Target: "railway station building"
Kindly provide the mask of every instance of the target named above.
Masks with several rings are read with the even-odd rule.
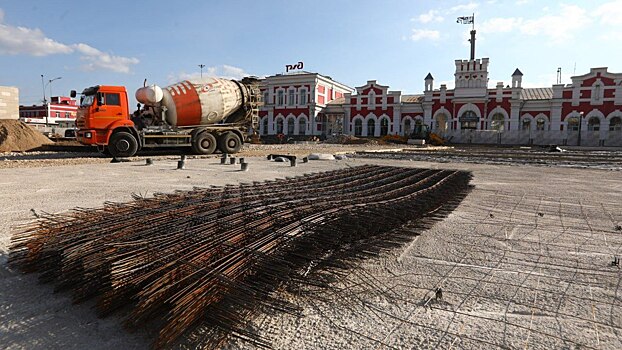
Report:
[[[353,89],[326,76],[316,73],[300,72],[270,76],[264,80],[262,91],[266,102],[260,113],[260,134],[265,135],[285,134],[295,136],[345,134],[360,137],[380,137],[386,135],[410,135],[416,123],[426,125],[434,132],[454,143],[502,144],[511,145],[543,145],[622,146],[622,73],[612,73],[605,67],[591,69],[588,73],[572,77],[572,84],[556,84],[549,87],[527,88],[522,87],[523,74],[518,68],[508,74],[509,82],[497,82],[493,88],[489,86],[489,58],[474,59],[473,50],[471,59],[454,61],[455,88],[449,89],[443,84],[436,88],[432,73],[424,77],[424,92],[417,94],[404,94],[400,91],[391,91],[390,87],[371,80]]]

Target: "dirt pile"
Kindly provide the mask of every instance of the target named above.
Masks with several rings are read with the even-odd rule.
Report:
[[[0,152],[21,151],[25,151],[37,148],[44,144],[49,144],[53,142],[38,131],[22,122],[18,120],[0,120]]]

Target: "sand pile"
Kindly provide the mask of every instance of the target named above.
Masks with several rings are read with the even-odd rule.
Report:
[[[53,142],[38,131],[33,128],[18,120],[0,120],[0,152],[21,151],[25,151],[37,148],[44,144],[52,143]]]

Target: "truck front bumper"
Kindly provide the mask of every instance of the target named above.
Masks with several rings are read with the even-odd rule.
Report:
[[[81,143],[87,145],[106,145],[107,142],[105,133],[98,132],[95,130],[78,130],[77,135],[77,140]]]

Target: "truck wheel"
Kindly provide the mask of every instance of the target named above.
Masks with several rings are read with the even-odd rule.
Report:
[[[194,153],[198,154],[202,154],[206,155],[214,152],[216,148],[216,140],[214,136],[208,132],[204,132],[194,136],[192,142],[192,149]]]
[[[122,157],[130,157],[136,154],[138,147],[138,143],[136,139],[132,134],[127,132],[120,131],[115,133],[110,137],[110,141],[108,147],[107,147],[110,153],[114,158]]]
[[[242,149],[242,143],[238,135],[232,132],[226,132],[219,137],[219,141],[218,148],[224,153],[230,154],[237,153]]]

